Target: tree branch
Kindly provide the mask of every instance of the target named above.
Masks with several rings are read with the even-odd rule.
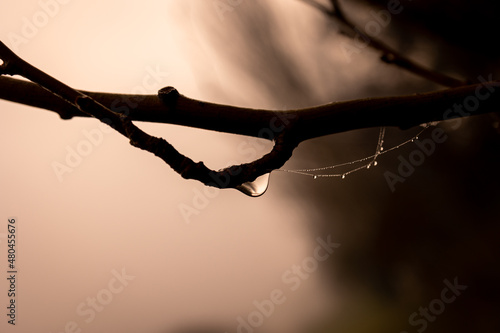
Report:
[[[299,143],[305,140],[321,136],[369,127],[392,126],[407,128],[424,123],[492,112],[496,112],[500,107],[500,96],[497,92],[500,82],[488,82],[480,76],[481,83],[445,90],[408,96],[373,98],[333,103],[304,109],[283,111],[258,110],[203,102],[185,97],[171,87],[162,88],[157,95],[131,95],[87,92],[75,90],[42,72],[18,57],[0,41],[0,58],[4,62],[0,67],[0,74],[19,74],[37,83],[36,84],[17,79],[0,77],[0,98],[57,112],[65,120],[75,116],[84,117],[92,116],[109,125],[128,138],[133,146],[149,151],[162,159],[184,178],[197,180],[206,185],[221,188],[239,188],[244,183],[252,181],[258,177],[279,168],[288,160]],[[180,153],[165,140],[148,135],[133,124],[134,120],[168,123],[264,138],[276,141],[272,151],[255,161],[230,167],[217,171],[208,168],[201,162],[195,162]]]
[[[184,178],[197,180],[206,185],[221,188],[238,188],[243,184],[254,180],[258,177],[282,166],[290,157],[298,142],[294,140],[292,127],[289,131],[282,131],[275,139],[275,144],[271,152],[256,161],[226,168],[222,170],[215,171],[208,168],[201,162],[196,163],[189,158],[181,154],[164,139],[151,136],[134,125],[128,114],[121,114],[111,110],[89,96],[66,85],[36,68],[16,55],[0,41],[0,58],[3,62],[0,66],[0,75],[20,75],[34,82],[54,95],[68,103],[84,114],[92,116],[109,125],[130,140],[131,145],[150,152],[161,158]],[[179,93],[173,88],[169,87],[161,90],[159,94],[162,104],[174,109],[179,99]]]
[[[299,142],[316,137],[364,128],[383,126],[394,126],[404,129],[424,123],[493,112],[497,112],[499,104],[496,89],[500,82],[487,82],[483,79],[482,83],[433,92],[402,96],[371,98],[338,102],[304,109],[280,111],[253,109],[211,103],[195,100],[179,94],[175,103],[165,103],[161,97],[168,88],[161,89],[158,95],[140,95],[120,94],[79,91],[118,113],[126,115],[132,120],[173,124],[234,134],[273,139],[263,134],[264,130],[286,128],[293,120],[296,134]],[[33,83],[22,80],[4,77],[0,77],[0,99],[7,100],[53,111],[59,114],[64,119],[75,117],[90,117],[73,105],[57,97]],[[479,88],[482,94],[492,92],[487,99],[480,102],[478,109],[472,112],[462,111],[446,112],[450,109],[455,109],[454,105],[463,105],[464,100],[470,96],[474,97]]]
[[[258,137],[261,130],[270,126],[270,122],[277,118],[290,117],[286,111],[275,111],[244,108],[205,102],[192,99],[179,94],[175,104],[163,103],[161,98],[169,88],[164,88],[156,95],[140,95],[94,92],[80,90],[81,93],[90,97],[117,113],[128,115],[132,120],[174,124],[249,136]],[[90,117],[90,115],[81,112],[76,106],[56,96],[50,92],[31,82],[18,79],[0,76],[0,99],[7,100],[56,112],[63,119],[70,119],[74,117]]]
[[[460,80],[449,76],[426,68],[412,61],[384,43],[374,38],[359,30],[354,23],[348,19],[340,5],[339,0],[330,0],[332,8],[328,8],[314,0],[300,0],[308,4],[322,12],[330,18],[338,23],[340,33],[354,40],[357,38],[368,46],[381,53],[381,60],[386,63],[395,65],[426,79],[446,87],[458,87],[473,83],[466,80]]]

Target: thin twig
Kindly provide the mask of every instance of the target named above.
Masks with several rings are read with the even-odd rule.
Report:
[[[446,87],[457,87],[466,85],[472,83],[466,80],[460,80],[444,74],[426,68],[418,64],[404,56],[394,49],[379,40],[369,36],[365,33],[359,30],[354,23],[349,20],[345,14],[338,0],[330,0],[332,7],[331,9],[312,0],[299,0],[318,9],[330,18],[338,23],[340,32],[344,35],[353,39],[358,38],[366,42],[369,47],[381,52],[381,60],[386,63],[395,65],[426,79]]]

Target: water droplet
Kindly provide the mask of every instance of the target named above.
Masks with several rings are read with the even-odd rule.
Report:
[[[270,173],[262,175],[253,181],[244,183],[236,187],[236,189],[249,196],[254,197],[258,197],[265,193],[268,188],[269,183]]]
[[[368,164],[366,168],[369,169],[370,169],[371,165],[372,164]]]
[[[417,136],[414,138],[417,140],[420,138]]]
[[[373,165],[376,166],[377,166],[378,162],[376,161],[374,161]]]
[[[345,179],[345,174],[343,174],[341,178],[344,179]]]
[[[381,151],[385,150],[384,149],[381,145],[380,150]]]
[[[313,179],[317,179],[318,178],[315,174],[313,178]]]

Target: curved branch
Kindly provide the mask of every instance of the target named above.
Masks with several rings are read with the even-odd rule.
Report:
[[[0,77],[0,98],[55,111],[64,119],[80,116],[92,116],[109,125],[129,139],[132,145],[150,152],[161,158],[184,178],[197,180],[206,185],[221,188],[238,188],[241,184],[252,181],[262,175],[279,168],[288,160],[299,143],[305,140],[325,135],[369,127],[392,126],[407,128],[424,123],[497,111],[500,106],[500,97],[496,90],[500,82],[490,82],[479,76],[480,84],[466,86],[435,92],[405,96],[366,99],[333,103],[304,109],[275,112],[268,110],[259,110],[209,103],[188,98],[180,94],[172,87],[162,88],[157,95],[133,95],[94,93],[75,90],[37,69],[18,57],[0,41],[0,57],[4,62],[0,67],[0,74],[20,74],[38,84],[31,83],[22,80]],[[225,132],[266,138],[276,141],[272,151],[255,161],[230,167],[217,171],[209,169],[201,162],[195,162],[180,153],[164,139],[151,136],[132,124],[134,120],[151,121],[176,124]],[[125,109],[123,103],[131,107]]]
[[[159,157],[164,161],[184,178],[197,180],[206,185],[221,188],[237,188],[244,183],[254,181],[257,177],[280,167],[289,159],[298,142],[294,139],[292,126],[288,126],[288,131],[282,131],[277,137],[272,151],[254,162],[233,166],[217,171],[209,169],[201,162],[197,163],[180,153],[170,144],[166,140],[149,135],[133,124],[129,114],[121,114],[111,110],[91,97],[70,87],[41,71],[17,56],[0,41],[0,58],[3,62],[0,66],[0,75],[20,75],[34,82],[68,104],[74,107],[83,114],[92,116],[109,125],[130,140],[130,144],[136,147],[150,152]],[[179,94],[173,87],[161,89],[159,96],[162,104],[174,109],[179,100]],[[65,117],[69,117],[66,112]]]

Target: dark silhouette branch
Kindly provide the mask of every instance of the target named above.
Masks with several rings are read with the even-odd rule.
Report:
[[[70,87],[41,71],[17,56],[0,41],[0,58],[3,62],[0,66],[0,75],[20,75],[34,82],[54,95],[70,104],[84,114],[92,116],[109,125],[130,140],[131,145],[150,152],[161,158],[184,178],[197,180],[206,185],[222,188],[237,188],[244,183],[254,181],[257,177],[280,167],[288,160],[297,144],[292,135],[293,131],[282,131],[275,139],[275,144],[271,152],[256,161],[226,168],[222,170],[215,171],[208,168],[201,162],[195,162],[180,153],[164,139],[151,136],[134,125],[129,115],[114,112],[89,96]],[[159,95],[163,105],[174,107],[179,98],[179,93],[173,88],[169,87],[161,90]]]
[[[132,120],[175,124],[229,133],[258,137],[260,131],[264,128],[269,128],[276,118],[280,119],[290,117],[288,113],[281,111],[258,110],[217,104],[199,101],[179,95],[174,104],[163,103],[161,97],[165,95],[166,88],[159,91],[158,95],[140,95],[94,92],[80,90],[80,92],[92,98],[117,113],[128,115]],[[56,96],[50,92],[31,82],[18,79],[0,76],[0,98],[14,102],[54,111],[63,119],[70,119],[74,117],[92,117],[82,112],[74,105]]]
[[[382,126],[394,126],[404,129],[424,123],[486,113],[495,112],[499,103],[495,93],[499,82],[487,82],[483,79],[482,83],[433,92],[403,96],[372,98],[338,102],[299,110],[276,111],[253,109],[217,104],[194,100],[179,94],[175,102],[165,103],[161,97],[168,88],[161,89],[158,95],[131,95],[80,91],[118,113],[128,115],[131,120],[174,124],[204,129],[269,139],[274,138],[262,134],[264,129],[278,129],[289,126],[293,121],[298,142],[316,137],[364,128]],[[64,119],[75,117],[90,117],[75,106],[57,97],[33,83],[22,80],[4,77],[0,77],[0,98],[11,101],[54,111]],[[492,94],[485,100],[480,102],[478,109],[472,112],[457,110],[451,113],[446,110],[454,109],[454,105],[462,105],[467,97],[476,95],[477,88]],[[133,107],[126,107],[127,101],[133,103]]]
[[[75,90],[42,72],[18,57],[0,41],[0,59],[4,60],[0,68],[0,74],[21,75],[35,83],[0,76],[0,98],[57,112],[64,119],[75,117],[94,117],[106,123],[128,138],[133,146],[149,151],[162,159],[184,178],[197,180],[206,185],[221,188],[236,188],[280,167],[288,160],[299,143],[305,140],[325,135],[370,127],[389,126],[407,128],[425,123],[492,112],[496,112],[500,106],[500,97],[496,91],[500,82],[489,82],[480,76],[478,84],[421,94],[394,97],[374,98],[332,103],[304,109],[283,111],[258,110],[203,102],[185,97],[171,87],[162,88],[157,95],[133,95],[86,92]],[[272,151],[255,161],[233,166],[217,171],[208,168],[201,162],[195,162],[180,153],[164,139],[151,136],[132,124],[134,120],[168,123],[270,139],[276,141]],[[126,103],[131,108],[121,108]]]
[[[428,80],[446,87],[458,87],[473,83],[467,80],[460,80],[449,76],[426,68],[416,63],[403,55],[399,52],[380,41],[375,38],[369,36],[364,32],[358,29],[354,23],[347,18],[338,0],[330,0],[331,9],[313,0],[300,0],[308,4],[322,12],[337,23],[340,33],[354,40],[357,39],[361,40],[368,46],[381,53],[381,60],[386,63],[395,65],[410,72]]]

